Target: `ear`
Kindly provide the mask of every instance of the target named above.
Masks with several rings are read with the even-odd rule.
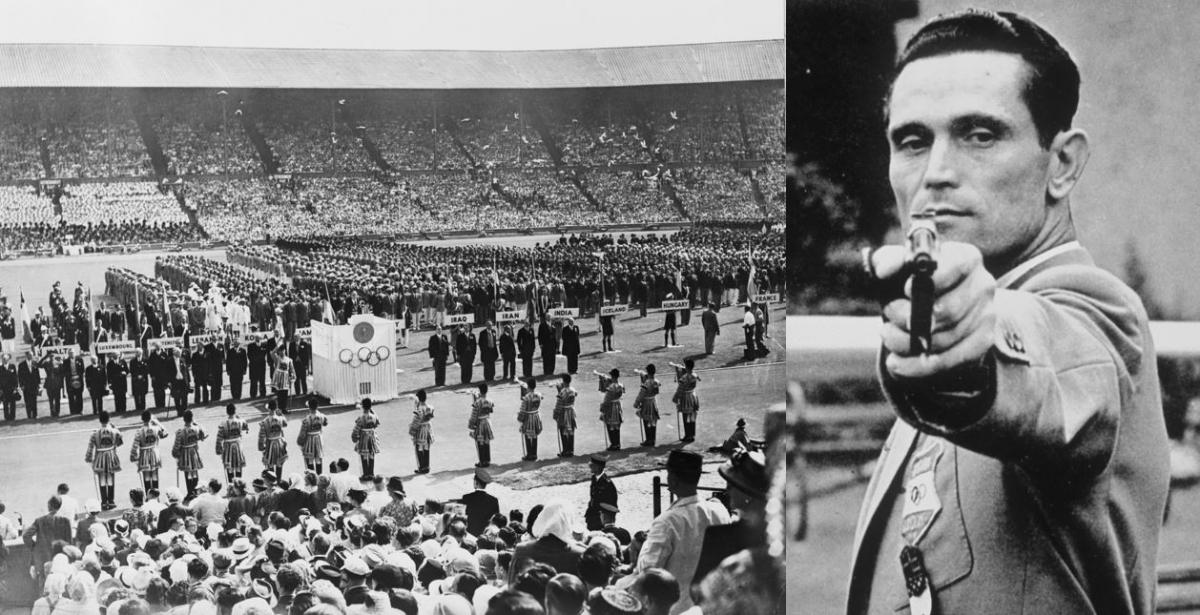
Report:
[[[1050,146],[1051,157],[1047,183],[1047,193],[1053,203],[1066,199],[1082,174],[1090,154],[1088,136],[1082,129],[1072,129],[1058,133]]]

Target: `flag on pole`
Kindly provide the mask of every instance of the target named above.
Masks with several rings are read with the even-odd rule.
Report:
[[[31,322],[26,305],[22,290],[20,290],[20,316],[23,327],[23,338],[26,344],[33,344],[34,341],[30,324]]]
[[[750,248],[748,252],[748,258],[750,266],[747,284],[747,301],[751,303],[753,302],[753,296],[759,293],[759,292],[756,280],[756,269],[753,257],[752,248]]]
[[[95,355],[95,348],[94,343],[96,338],[96,334],[94,328],[95,313],[93,308],[92,297],[92,293],[89,285],[86,290],[87,308],[87,321],[88,343],[88,350],[91,354]]]
[[[167,285],[164,279],[159,281],[162,289],[162,307],[163,311],[160,320],[164,332],[171,328],[167,325],[172,322],[169,305]]]
[[[142,332],[140,328],[141,323],[140,314],[140,302],[138,285],[135,281],[134,286],[135,293],[134,310],[134,322],[129,324],[127,328],[131,335],[131,339],[137,340],[140,339]]]
[[[493,254],[493,266],[492,270],[493,290],[493,297],[499,297],[498,287],[499,285],[499,280],[496,262],[496,256],[497,255]]]

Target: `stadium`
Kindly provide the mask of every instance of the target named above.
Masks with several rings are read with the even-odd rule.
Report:
[[[774,449],[743,454],[732,443],[762,449],[782,413],[784,257],[783,40],[536,51],[419,51],[44,44],[0,44],[0,278],[5,304],[0,333],[6,355],[0,461],[7,550],[0,592],[5,613],[47,610],[59,600],[113,615],[208,607],[214,612],[353,612],[362,605],[416,612],[524,612],[512,604],[551,609],[543,592],[556,570],[542,559],[514,560],[528,543],[564,539],[575,558],[561,570],[580,574],[553,587],[592,612],[674,612],[707,599],[703,612],[782,612],[781,539],[767,540],[765,505],[778,500],[783,468]],[[727,523],[731,508],[758,531],[744,550],[708,575],[676,574],[679,601],[660,593],[668,558],[648,560],[655,518],[672,510],[676,457],[701,460],[700,501]],[[246,448],[245,480],[227,474],[221,447],[227,403],[261,443],[277,402],[291,413],[282,440],[292,442],[312,400],[325,420],[319,470],[342,457],[352,470],[318,478],[299,445],[279,471]],[[621,503],[603,530],[582,529],[591,505],[589,456],[604,454]],[[163,429],[161,466],[150,484],[129,448],[142,431],[142,402]],[[460,499],[479,480],[478,465],[504,513],[477,532],[461,531],[472,512]],[[101,406],[122,438],[123,472],[101,472],[92,457]],[[550,411],[570,371],[578,422],[565,455]],[[46,502],[63,482],[78,506],[64,543],[54,543]],[[373,399],[379,457],[359,469],[362,398]],[[638,369],[658,366],[657,440],[643,416]],[[485,459],[474,428],[482,382],[490,384],[495,438]],[[735,462],[760,468],[750,505],[730,506]],[[170,450],[188,433],[184,409],[209,439],[195,448],[203,469]],[[428,400],[433,443],[414,457],[410,419]],[[525,417],[539,409],[527,389],[539,385],[541,457]],[[626,426],[599,423],[624,391]],[[249,347],[249,396],[230,357]],[[665,398],[694,376],[698,403]],[[724,591],[740,573],[757,579],[741,598]],[[374,355],[348,341],[352,331],[382,345]],[[530,347],[514,360],[504,347],[518,345],[528,320]],[[40,367],[39,385],[29,385],[18,363]],[[144,503],[124,495],[162,482]],[[144,356],[150,365],[137,396],[136,367]],[[155,362],[179,370],[160,381]],[[56,378],[69,399],[47,389]],[[295,382],[275,378],[295,366]]]

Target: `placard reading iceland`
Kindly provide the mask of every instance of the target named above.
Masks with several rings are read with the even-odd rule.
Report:
[[[600,312],[601,316],[619,315],[628,312],[628,305],[611,305],[609,306],[602,306]]]

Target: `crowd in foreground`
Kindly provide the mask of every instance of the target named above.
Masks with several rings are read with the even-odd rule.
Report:
[[[83,513],[64,485],[49,499],[47,513],[21,532],[32,553],[29,571],[43,592],[33,606],[33,615],[258,614],[330,615],[380,613],[416,615],[597,614],[695,615],[701,613],[782,613],[783,586],[777,556],[769,556],[764,517],[771,485],[762,451],[737,450],[718,472],[728,482],[724,498],[702,499],[696,494],[702,468],[699,454],[680,450],[666,456],[667,483],[676,500],[645,529],[631,531],[616,522],[618,511],[606,507],[599,519],[580,517],[573,504],[561,499],[505,515],[487,488],[491,476],[477,469],[474,491],[454,501],[423,500],[408,494],[400,477],[362,482],[339,461],[331,464],[331,474],[308,473],[283,479],[267,472],[252,481],[252,490],[239,478],[227,487],[212,479],[207,492],[188,502],[176,488],[167,488],[162,502],[156,490],[131,492],[131,506],[115,518],[100,517],[94,502],[85,503]],[[10,539],[17,533],[11,524],[0,529]],[[26,566],[10,556],[7,566]]]

